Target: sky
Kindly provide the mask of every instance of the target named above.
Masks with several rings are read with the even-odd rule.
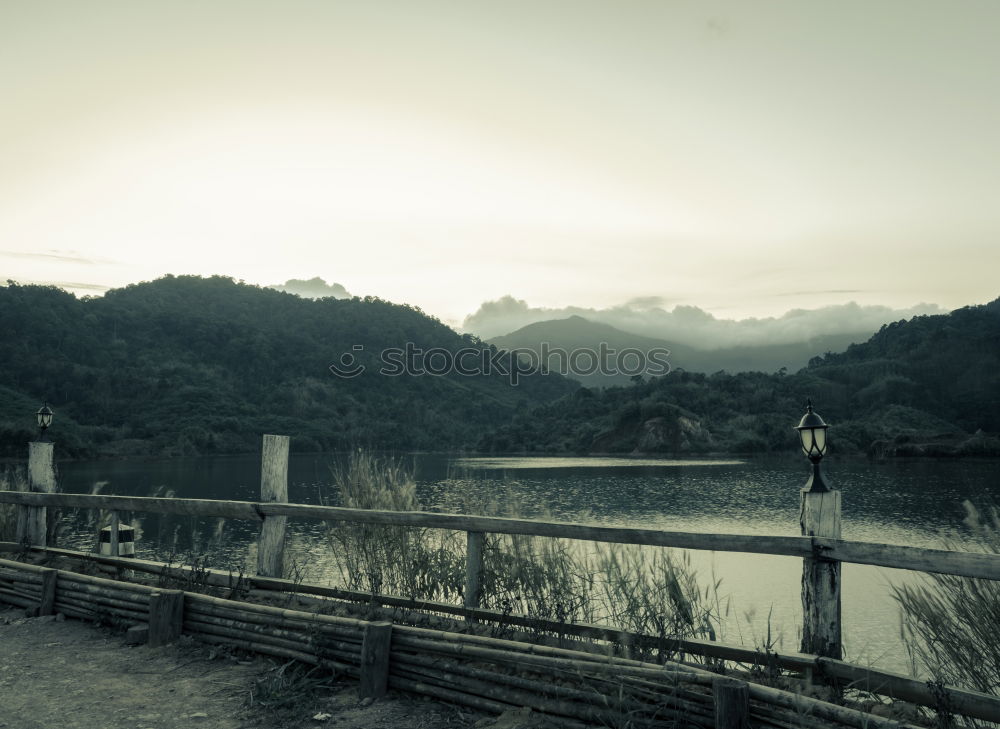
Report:
[[[1000,2],[905,0],[813,2],[807,0],[711,1],[305,1],[4,0],[0,16],[0,280],[55,283],[83,295],[171,273],[221,274],[263,285],[321,277],[352,292],[415,305],[455,325],[488,302],[523,300],[531,307],[608,309],[652,299],[665,309],[694,306],[726,319],[781,316],[789,310],[858,305],[906,310],[928,302],[948,309],[997,298],[1000,243]]]

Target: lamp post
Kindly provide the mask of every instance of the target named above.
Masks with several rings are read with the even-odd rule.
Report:
[[[54,463],[54,444],[47,439],[46,430],[52,424],[53,413],[46,402],[35,414],[40,433],[38,440],[29,443],[28,474],[28,491],[36,492],[53,493],[57,490]],[[17,538],[19,542],[39,546],[54,546],[54,539],[55,512],[49,512],[45,506],[30,506],[22,509],[19,515]]]
[[[803,626],[801,652],[842,659],[841,616],[841,562],[822,558],[822,546],[813,542],[813,556],[804,558],[802,584]],[[813,409],[810,399],[805,414],[796,427],[803,452],[812,463],[812,473],[800,494],[800,523],[802,536],[813,538],[841,539],[841,491],[832,488],[823,478],[820,465],[827,448],[827,425]]]
[[[38,426],[40,430],[39,442],[47,442],[46,432],[47,428],[51,425],[53,417],[53,412],[47,405],[47,403],[43,403],[43,405],[36,413],[36,418]]]

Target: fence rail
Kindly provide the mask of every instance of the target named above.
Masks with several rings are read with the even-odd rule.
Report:
[[[284,517],[300,519],[433,528],[469,532],[526,535],[614,543],[716,551],[765,554],[819,559],[993,580],[1000,580],[1000,554],[962,552],[818,537],[724,534],[672,531],[441,513],[381,511],[289,503],[270,503],[224,500],[166,498],[8,491],[0,493],[0,502],[33,507],[78,508],[224,518],[262,522],[269,517]]]

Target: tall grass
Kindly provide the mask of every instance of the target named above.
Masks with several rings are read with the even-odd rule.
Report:
[[[17,519],[17,506],[13,504],[0,504],[0,541],[12,542],[16,539]],[[26,475],[23,468],[13,467],[8,467],[0,471],[0,491],[28,491]]]
[[[665,549],[622,545],[591,545],[578,541],[516,535],[489,534],[484,545],[481,581],[483,608],[564,622],[595,622],[661,637],[714,636],[716,617],[711,611],[708,590],[701,590],[686,555]],[[465,575],[465,533],[394,526],[329,523],[326,530],[343,583],[350,588],[417,599],[456,601],[463,599]],[[333,474],[341,506],[367,509],[420,510],[413,474],[398,461],[380,459],[365,451],[357,451]],[[482,515],[521,516],[522,509],[516,496],[489,504],[472,504],[458,496],[448,500],[461,504],[461,511]]]
[[[450,600],[460,596],[464,585],[464,563],[460,550],[464,543],[457,532],[444,532],[390,525],[343,523],[326,523],[326,532],[343,583],[349,588],[380,594],[395,594],[413,599]],[[359,450],[351,453],[347,463],[333,470],[339,505],[349,508],[407,511],[420,510],[413,474],[397,460],[379,459],[369,452]],[[322,496],[323,503],[330,503],[330,496]]]
[[[1000,582],[938,574],[927,574],[920,585],[893,586],[894,596],[903,610],[902,636],[916,669],[940,682],[994,695],[1000,694]],[[1000,512],[995,506],[981,512],[967,500],[964,504],[967,514],[965,521],[972,533],[972,547],[979,551],[1000,554]],[[952,539],[945,544],[948,549],[969,551],[969,545]]]

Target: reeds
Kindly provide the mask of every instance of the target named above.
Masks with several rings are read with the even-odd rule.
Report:
[[[458,533],[394,526],[327,522],[326,532],[342,582],[348,589],[361,590],[375,594],[394,594],[412,599],[449,600],[461,596],[464,582],[464,559],[461,552],[463,541]],[[351,453],[347,463],[333,472],[340,506],[352,508],[404,511],[420,510],[412,474],[397,460],[376,458],[373,454],[359,450]],[[328,503],[330,498],[321,495],[322,503]]]
[[[481,580],[482,607],[551,621],[600,623],[661,637],[714,637],[716,618],[710,608],[709,590],[701,590],[685,553],[667,549],[608,544],[588,545],[570,540],[515,535],[489,534],[485,542]],[[465,575],[465,537],[464,533],[406,527],[341,523],[327,523],[327,534],[342,581],[347,588],[420,600],[459,601],[463,598]],[[334,474],[340,505],[356,509],[420,510],[414,477],[399,461],[381,459],[364,451],[356,451]],[[484,515],[520,517],[522,510],[515,495],[503,504],[463,504],[462,511]],[[658,651],[660,660],[669,657],[665,649]],[[460,495],[451,500],[464,502]]]
[[[903,611],[902,636],[915,666],[936,681],[993,695],[1000,695],[1000,635],[996,632],[1000,622],[1000,582],[938,574],[927,574],[919,585],[893,586],[894,596]],[[970,547],[985,552],[1000,553],[1000,511],[994,506],[982,512],[966,500],[966,523],[972,531],[972,543],[947,540],[946,549],[969,551]]]

